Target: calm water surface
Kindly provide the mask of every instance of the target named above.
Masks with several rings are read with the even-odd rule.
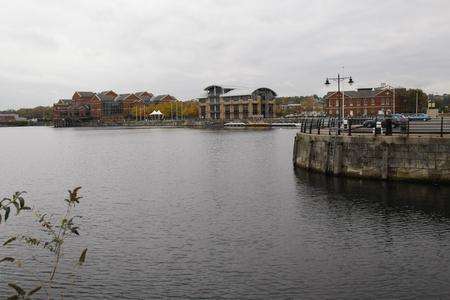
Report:
[[[381,298],[450,298],[450,188],[411,184],[389,184],[381,182],[339,179],[295,171],[292,166],[292,147],[295,130],[288,129],[249,131],[243,130],[137,129],[57,129],[37,128],[0,128],[0,196],[6,196],[17,190],[28,190],[27,199],[37,208],[52,212],[61,212],[67,189],[81,184],[83,199],[78,211],[82,216],[81,237],[68,242],[67,259],[77,255],[84,245],[89,248],[87,265],[74,278],[69,276],[69,266],[64,265],[58,281],[65,282],[74,280],[77,284],[64,292],[66,299],[230,298],[308,299],[335,298],[348,299]],[[0,296],[8,295],[6,285],[10,281],[29,282],[33,280],[27,272],[17,271],[9,265],[1,264],[0,269]],[[14,231],[32,231],[28,217],[19,217],[0,227],[1,241]],[[0,256],[14,252],[25,256],[29,254],[24,248],[0,248]]]

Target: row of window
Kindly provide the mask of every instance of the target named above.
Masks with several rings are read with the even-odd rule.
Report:
[[[372,99],[368,100],[345,100],[345,106],[366,106],[370,105],[374,106],[376,103],[375,99]],[[339,107],[339,106],[341,102],[340,100],[329,100],[328,102],[328,106],[330,107],[334,106]],[[379,105],[391,105],[391,99],[387,98],[382,98],[380,102],[381,104]]]

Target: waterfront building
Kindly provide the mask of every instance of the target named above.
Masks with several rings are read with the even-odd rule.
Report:
[[[342,99],[342,92],[344,95],[344,117],[352,116],[354,117],[371,116],[375,116],[380,112],[385,112],[389,110],[393,111],[393,92],[391,89],[383,88],[360,88],[355,91],[333,92],[329,92],[324,98],[324,107],[325,113],[329,116],[336,117],[340,115]]]
[[[244,89],[220,86],[214,85],[204,88],[205,94],[198,98],[199,104],[199,118],[209,120],[238,120],[253,119],[270,118],[275,116],[275,99],[277,95],[274,91],[268,88]]]
[[[26,118],[23,118],[19,117],[19,115],[15,113],[0,113],[0,124],[7,124],[16,122],[21,121],[26,121]]]
[[[127,120],[133,119],[133,112],[145,112],[145,106],[162,102],[171,102],[176,100],[173,96],[167,95],[161,95],[155,96],[151,93],[146,91],[132,93],[118,94],[110,90],[96,93],[87,91],[76,91],[73,95],[71,99],[61,99],[56,102],[53,107],[53,121],[55,126],[72,126],[79,125],[83,123],[89,123],[93,125],[104,124],[119,124]]]

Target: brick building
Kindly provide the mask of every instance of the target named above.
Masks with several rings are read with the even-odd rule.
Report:
[[[344,117],[353,116],[353,117],[372,116],[376,116],[380,111],[385,112],[388,110],[393,111],[393,94],[392,90],[383,88],[362,88],[355,91],[344,91]],[[327,115],[335,117],[339,116],[342,109],[342,92],[338,92],[329,92],[324,98],[324,110]]]
[[[126,120],[133,119],[133,108],[141,109],[147,104],[158,103],[162,100],[168,102],[177,100],[169,95],[161,95],[155,96],[151,93],[146,91],[133,93],[118,94],[111,90],[97,93],[91,92],[77,91],[73,94],[72,99],[62,99],[55,103],[53,107],[53,122],[56,127],[67,126],[75,126],[83,123],[98,124],[123,123]]]
[[[277,95],[274,91],[268,88],[246,89],[238,89],[213,85],[211,85],[204,89],[205,93],[203,96],[198,98],[199,102],[199,115],[201,119],[223,120],[235,120],[256,119],[274,117],[275,113],[275,99]]]

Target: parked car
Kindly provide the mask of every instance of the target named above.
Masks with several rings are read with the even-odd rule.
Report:
[[[374,128],[376,126],[376,122],[379,121],[381,121],[383,128],[385,125],[385,116],[377,116],[376,118],[370,119],[363,122],[363,126],[369,128]]]
[[[399,127],[399,126],[407,124],[408,120],[409,119],[402,114],[396,113],[397,114],[393,114],[392,117],[394,127]]]
[[[417,114],[413,114],[408,116],[408,119],[411,121],[427,121],[431,120],[431,117],[428,115],[424,113],[419,113]]]
[[[370,128],[374,128],[376,125],[377,120],[378,121],[382,121],[381,122],[382,127],[385,127],[386,120],[386,116],[382,115],[369,120],[366,120],[363,124],[364,127]],[[391,117],[393,127],[397,127],[407,123],[408,119],[404,116],[401,114],[393,114]]]

